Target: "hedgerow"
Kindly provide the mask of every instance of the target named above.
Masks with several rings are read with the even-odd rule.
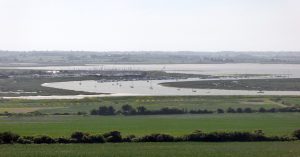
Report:
[[[235,132],[208,132],[208,133],[197,130],[189,134],[182,136],[174,136],[167,134],[155,133],[138,137],[134,135],[130,135],[122,138],[121,132],[117,131],[113,131],[102,134],[90,134],[85,132],[77,131],[71,134],[70,137],[62,137],[54,138],[46,135],[30,136],[21,136],[17,134],[10,132],[0,132],[0,144],[12,144],[16,143],[23,144],[51,144],[58,143],[62,144],[73,143],[103,143],[107,142],[111,143],[132,142],[180,142],[184,141],[189,142],[193,141],[206,142],[242,142],[265,141],[289,141],[300,140],[300,129],[293,131],[292,136],[266,136],[262,130],[257,130],[253,132],[233,131]]]

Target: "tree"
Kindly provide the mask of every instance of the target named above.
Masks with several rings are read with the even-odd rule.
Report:
[[[48,144],[55,143],[55,140],[50,137],[46,135],[40,135],[42,136],[38,136],[33,139],[34,143],[39,144],[45,143]]]
[[[108,111],[108,107],[106,106],[100,106],[98,110],[98,114],[101,115],[107,115]]]
[[[245,108],[244,111],[246,113],[252,113],[254,111],[250,108]]]
[[[259,112],[262,112],[263,113],[268,111],[264,108],[262,106],[260,109],[259,107]]]
[[[108,106],[100,106],[97,113],[99,115],[114,115],[115,114],[115,110],[112,106],[106,107]],[[91,115],[92,113],[95,114],[96,112],[97,111],[93,110],[91,111]]]
[[[227,110],[227,113],[236,113],[236,112],[233,108],[229,107]]]
[[[90,111],[90,114],[93,115],[98,115],[98,110],[94,109]]]
[[[224,113],[224,110],[222,109],[217,109],[217,113]]]
[[[268,112],[272,112],[273,113],[278,111],[274,108],[272,108],[268,110],[270,111]]]
[[[114,115],[115,113],[115,109],[111,106],[109,106],[108,109],[108,114],[110,115]]]
[[[293,132],[293,136],[299,139],[300,141],[300,129],[298,129]]]
[[[88,133],[80,132],[81,131],[77,131],[71,134],[71,138],[75,140],[77,142],[82,142],[86,140],[89,135]]]
[[[137,112],[142,114],[146,112],[146,108],[144,106],[140,106],[138,107],[137,108]]]
[[[89,138],[89,142],[92,143],[105,143],[105,138],[101,135],[90,135]]]
[[[237,108],[236,112],[239,113],[243,113],[243,109],[241,108]]]
[[[107,142],[111,142],[115,143],[118,142],[122,142],[122,137],[120,132],[118,131],[113,131],[103,134],[103,136],[106,140]]]
[[[125,116],[126,115],[132,114],[136,112],[134,108],[130,105],[126,104],[127,105],[123,105],[122,108],[122,112]]]
[[[16,142],[20,136],[14,133],[10,132],[2,132],[4,133],[0,133],[0,142],[1,140],[0,144],[2,141],[2,143],[6,143],[7,144]]]

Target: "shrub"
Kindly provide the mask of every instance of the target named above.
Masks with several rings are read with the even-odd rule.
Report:
[[[55,143],[55,140],[53,139],[49,136],[45,135],[41,135],[41,136],[34,137],[33,142],[34,140],[34,143],[38,144],[42,144],[43,143],[48,144]]]
[[[106,140],[107,142],[111,142],[115,143],[118,142],[122,142],[122,137],[120,132],[118,131],[113,131],[103,134],[103,136]]]
[[[173,142],[174,141],[174,137],[170,135],[166,134],[159,134],[157,137],[157,142]]]
[[[137,112],[140,114],[144,114],[147,110],[144,106],[140,106],[138,107],[137,108]]]
[[[250,108],[245,108],[244,111],[246,113],[253,113],[254,111]]]
[[[81,131],[77,131],[71,134],[71,140],[72,138],[74,142],[84,142],[88,141],[88,139],[89,133],[79,132]]]
[[[198,130],[194,131],[194,132],[183,137],[184,140],[187,141],[201,141],[205,135],[201,130]]]
[[[33,141],[34,137],[35,136],[23,136],[23,138],[29,140]]]
[[[238,113],[243,113],[243,109],[241,108],[237,108],[236,111]]]
[[[229,140],[230,134],[229,134],[225,132],[213,132],[211,133],[207,133],[202,136],[202,140],[204,141],[217,142],[225,141]]]
[[[293,132],[293,136],[297,138],[299,141],[300,139],[300,129],[298,129]]]
[[[224,113],[224,110],[222,109],[217,109],[217,113]]]
[[[7,144],[16,142],[20,136],[17,134],[10,132],[4,132],[0,133],[0,139],[1,143],[3,143]]]
[[[253,136],[253,140],[258,141],[263,141],[267,140],[267,138],[262,130],[255,130]]]
[[[136,111],[131,105],[125,104],[127,105],[124,105],[120,108],[122,108],[122,113],[125,115],[131,115],[136,113]]]
[[[173,136],[165,134],[150,134],[152,135],[148,135],[141,137],[140,137],[138,141],[141,142],[173,142],[175,138]]]
[[[17,141],[17,143],[22,144],[32,144],[33,142],[33,140],[27,139],[23,137],[19,137]]]
[[[125,137],[125,139],[124,137],[122,141],[125,142],[131,142],[135,141],[136,137],[135,135],[129,135]]]
[[[268,110],[268,112],[272,112],[273,113],[278,111],[274,108],[272,108]]]
[[[172,108],[164,107],[166,108],[162,108],[159,112],[159,114],[184,114],[184,110],[182,109]]]
[[[210,111],[205,109],[204,110],[198,109],[200,110],[191,110],[190,113],[193,114],[212,114],[213,112],[214,111]],[[185,112],[180,113],[182,114]]]
[[[184,141],[184,137],[174,137],[174,142],[180,142]]]
[[[81,111],[77,112],[77,115],[87,115],[87,113],[85,112],[79,112]]]
[[[115,114],[115,109],[111,106],[106,107],[108,106],[101,106],[97,109],[99,110],[94,109],[90,111],[90,114],[93,115],[115,115],[116,113]]]
[[[187,141],[204,141],[213,142],[232,141],[264,141],[268,140],[267,138],[261,130],[258,130],[253,133],[247,132],[218,132],[204,133],[200,131],[196,131],[188,135],[184,136],[184,140]]]
[[[55,140],[57,141],[55,142],[64,144],[71,143],[71,140],[67,138],[63,137],[60,137]]]
[[[228,140],[232,141],[253,141],[253,139],[251,135],[251,133],[247,132],[232,132],[234,133],[229,133],[231,134],[230,137],[231,139]]]
[[[268,136],[267,141],[289,141],[296,140],[290,137],[284,136],[271,136],[273,137],[269,137]]]
[[[268,111],[264,108],[262,106],[260,109],[259,107],[259,112],[262,112],[263,113]]]
[[[227,110],[227,113],[236,113],[236,112],[233,108],[229,107]]]
[[[93,115],[98,115],[98,110],[94,109],[90,111],[90,114]]]
[[[90,143],[105,143],[105,138],[101,135],[92,135],[88,136],[89,138],[88,139]]]

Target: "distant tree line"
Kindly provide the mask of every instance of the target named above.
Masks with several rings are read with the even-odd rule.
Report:
[[[113,131],[102,134],[92,134],[84,132],[79,131],[72,133],[70,137],[62,137],[54,138],[46,135],[32,136],[21,136],[17,134],[10,132],[0,132],[0,144],[11,144],[15,143],[24,144],[51,144],[58,143],[62,144],[75,143],[104,143],[109,142],[109,143],[132,142],[189,142],[193,141],[212,142],[223,142],[236,141],[240,142],[263,141],[291,141],[300,140],[300,129],[293,131],[293,135],[289,137],[283,136],[266,136],[261,130],[257,130],[253,132],[242,132],[238,131],[232,132],[213,132],[207,133],[197,130],[189,134],[182,136],[174,136],[166,134],[153,134],[137,137],[135,135],[131,135],[123,137],[119,131]]]
[[[225,113],[257,113],[257,112],[261,113],[265,113],[286,112],[300,112],[300,108],[294,107],[277,108],[273,108],[267,109],[262,107],[257,110],[255,110],[251,108],[237,108],[235,109],[230,107],[225,110],[223,109],[218,109],[215,111],[205,109],[191,110],[182,109],[176,108],[171,108],[165,107],[158,110],[148,110],[146,107],[142,106],[135,108],[130,105],[127,104],[122,106],[120,110],[116,110],[113,106],[101,106],[97,109],[94,109],[90,111],[91,116],[92,115],[116,115],[120,114],[125,115],[158,115],[179,114],[205,114],[220,113],[218,114]]]
[[[277,108],[273,108],[267,109],[262,107],[257,110],[256,110],[249,108],[237,108],[235,109],[230,107],[225,111],[228,113],[252,113],[256,112],[263,113],[268,113],[285,112],[300,112],[300,108],[298,107],[289,107]],[[217,111],[218,113],[222,113],[222,110],[218,109]]]
[[[291,107],[275,108],[271,108],[267,109],[262,107],[258,109],[246,108],[232,108],[230,107],[226,109],[222,109],[220,108],[216,110],[198,109],[191,110],[175,108],[170,108],[166,107],[156,110],[149,110],[145,107],[144,106],[140,106],[135,108],[130,105],[123,105],[120,110],[116,110],[114,107],[110,106],[101,106],[97,109],[94,109],[90,111],[91,116],[92,115],[161,115],[182,114],[211,114],[216,113],[220,114],[227,113],[267,113],[288,112],[300,112],[300,108],[298,107]],[[72,113],[54,113],[48,114],[50,113],[42,113],[38,111],[33,111],[35,112],[21,113],[12,113],[6,112],[0,113],[0,116],[34,116],[55,115],[84,115],[82,116],[88,115],[88,113],[79,111],[80,112]]]
[[[21,117],[28,116],[28,117],[33,116],[37,116],[52,115],[88,115],[88,113],[79,111],[80,112],[74,113],[67,113],[69,112],[61,113],[50,113],[52,114],[46,113],[42,113],[38,111],[29,112],[25,113],[11,113],[6,111],[2,113],[0,113],[0,116],[14,116],[19,117],[17,116]]]

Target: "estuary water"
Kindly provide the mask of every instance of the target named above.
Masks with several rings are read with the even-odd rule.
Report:
[[[89,81],[78,81],[43,83],[42,86],[61,89],[99,93],[99,95],[57,96],[44,96],[20,97],[18,98],[39,99],[68,99],[100,96],[141,96],[145,95],[154,96],[200,95],[300,95],[300,91],[266,91],[262,92],[245,90],[231,90],[209,89],[197,89],[181,88],[167,87],[160,85],[160,83],[167,82],[171,82],[176,80],[144,80],[130,81],[108,82],[102,82],[95,80],[91,80]],[[287,77],[300,78],[300,64],[104,64],[100,65],[72,66],[57,66],[35,67],[0,67],[0,69],[29,69],[52,70],[119,70],[134,71],[132,70],[147,71],[158,70],[162,71],[179,73],[200,74],[217,75],[215,76],[226,75],[249,74],[267,74]],[[191,81],[196,79],[187,79]]]
[[[300,91],[265,91],[261,92],[252,90],[231,90],[209,89],[200,89],[182,88],[168,87],[160,85],[160,83],[167,82],[172,82],[176,80],[153,80],[147,81],[143,80],[137,81],[130,81],[108,82],[101,82],[93,80],[88,81],[76,81],[62,82],[46,83],[42,85],[47,87],[80,91],[99,93],[107,93],[102,96],[147,96],[168,96],[191,95],[300,95]],[[199,79],[188,79],[183,81],[201,80]]]

